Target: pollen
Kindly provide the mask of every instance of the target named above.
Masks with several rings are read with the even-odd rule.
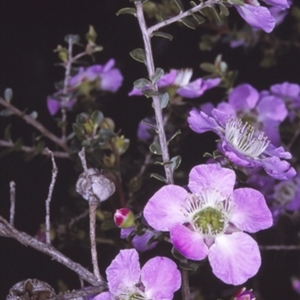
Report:
[[[231,146],[244,155],[255,159],[259,157],[265,150],[268,146],[270,142],[262,131],[257,137],[255,134],[255,128],[247,123],[244,124],[240,119],[231,119],[226,123],[225,132],[225,137],[227,141]]]

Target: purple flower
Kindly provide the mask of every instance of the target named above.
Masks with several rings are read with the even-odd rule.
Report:
[[[140,235],[135,235],[132,240],[132,244],[136,250],[140,251],[141,252],[145,252],[145,251],[153,249],[157,244],[159,242],[154,242],[149,245],[147,245],[150,240],[150,239],[154,237],[154,233],[149,232],[145,232],[143,235],[139,236]],[[136,228],[134,227],[129,227],[131,228],[121,229],[121,238],[124,239]]]
[[[245,0],[245,3],[241,5],[234,5],[241,17],[251,26],[256,29],[261,29],[268,33],[272,31],[275,27],[276,23],[275,19],[271,13],[268,8],[261,6],[257,0]],[[289,8],[288,0],[264,0],[264,2],[273,7],[278,8],[282,10]]]
[[[63,100],[63,97],[61,97],[53,95],[54,96],[48,96],[47,99],[47,107],[50,114],[51,115],[55,115],[61,108],[65,108],[68,110],[72,110],[73,107],[76,102],[76,100],[77,99],[73,98],[68,101]],[[56,94],[60,94],[62,92],[60,92]]]
[[[247,123],[253,126],[256,132],[264,131],[273,145],[279,145],[280,141],[279,126],[281,122],[285,119],[288,113],[284,101],[280,98],[273,95],[261,93],[261,94],[249,84],[242,84],[233,89],[229,95],[228,102],[221,102],[216,108],[229,114],[233,117],[241,119],[245,123]]]
[[[214,131],[221,139],[222,143],[220,149],[228,159],[237,165],[246,168],[263,167],[267,174],[279,180],[286,180],[295,176],[296,172],[287,161],[281,159],[290,159],[292,155],[281,147],[277,148],[273,146],[263,132],[257,134],[252,126],[245,123],[245,124],[239,119],[234,118],[229,114],[216,109],[213,109],[211,113],[213,117],[211,117],[200,111],[194,109],[189,113],[188,121],[191,129],[199,134],[208,131]]]
[[[115,92],[119,89],[122,84],[123,80],[123,76],[118,69],[114,68],[115,62],[112,58],[104,65],[94,65],[89,67],[85,69],[84,67],[79,68],[79,72],[73,77],[69,81],[69,88],[78,88],[88,83],[92,83],[96,85],[92,86],[99,90]]]
[[[236,178],[234,172],[227,168],[223,168],[216,164],[198,165],[190,171],[188,187],[191,193],[178,185],[168,185],[163,187],[155,193],[145,206],[144,215],[150,226],[157,230],[170,232],[170,238],[175,248],[186,257],[193,260],[202,260],[207,257],[215,275],[225,283],[237,285],[244,283],[247,279],[255,275],[260,267],[261,261],[260,253],[256,241],[243,231],[253,233],[272,226],[272,216],[265,202],[264,196],[259,192],[250,188],[242,188],[233,190]]]
[[[270,89],[271,93],[272,94],[276,96],[281,98],[284,102],[288,110],[290,119],[292,120],[296,117],[295,111],[299,111],[300,107],[300,87],[298,84],[286,82],[282,82],[284,83],[272,85]]]
[[[155,257],[147,261],[144,266],[140,268],[138,253],[135,249],[129,249],[127,250],[121,250],[120,252],[112,262],[106,271],[108,283],[109,291],[100,294],[93,299],[96,300],[127,299],[162,300],[160,299],[171,300],[175,291],[179,290],[181,283],[181,275],[175,263],[167,257]]]
[[[166,90],[169,94],[172,97],[177,94],[183,97],[188,98],[195,98],[199,97],[207,90],[212,88],[216,86],[221,82],[221,78],[205,79],[199,78],[191,82],[190,82],[193,72],[191,69],[187,69],[177,70],[173,69],[168,73],[164,74],[158,81],[157,83],[159,90]],[[129,94],[129,96],[138,96],[142,95],[141,90],[134,88]],[[145,86],[144,89],[148,89]]]

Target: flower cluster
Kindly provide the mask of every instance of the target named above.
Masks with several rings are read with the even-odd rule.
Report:
[[[243,230],[252,233],[268,228],[272,225],[272,216],[266,204],[264,196],[259,192],[250,188],[241,188],[234,190],[235,180],[235,174],[232,170],[220,167],[217,163],[216,164],[200,165],[193,168],[190,173],[188,187],[191,192],[177,185],[164,186],[151,197],[144,209],[144,215],[150,226],[157,230],[170,232],[171,241],[176,249],[188,259],[201,260],[208,257],[213,273],[224,282],[236,285],[244,283],[247,279],[255,275],[260,267],[261,259],[257,243]]]

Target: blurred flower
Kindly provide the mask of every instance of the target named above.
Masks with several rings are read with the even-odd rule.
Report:
[[[135,218],[133,213],[130,209],[126,208],[119,208],[121,209],[117,209],[114,215],[114,221],[116,225],[120,228],[126,228],[133,227],[135,224]]]
[[[150,232],[146,231],[143,235],[135,235],[132,240],[131,242],[135,249],[141,252],[142,252],[153,249],[157,244],[159,242],[153,242],[150,244],[148,244],[151,238],[152,239],[154,236],[154,234]],[[129,227],[131,228],[121,229],[121,237],[122,239],[126,239],[135,229],[135,227]]]
[[[207,90],[212,88],[216,86],[221,82],[221,78],[205,79],[199,78],[191,82],[190,81],[193,73],[192,69],[185,69],[177,70],[173,69],[168,73],[164,74],[157,82],[158,88],[161,91],[167,91],[171,98],[177,94],[183,97],[188,98],[195,98],[199,97]],[[142,91],[138,89],[134,88],[129,94],[129,96],[138,96],[143,95]],[[145,85],[144,90],[149,89]]]
[[[228,159],[238,166],[248,168],[263,167],[267,174],[279,180],[286,180],[295,176],[296,172],[292,166],[286,161],[281,159],[290,159],[292,155],[281,147],[275,148],[269,141],[264,132],[256,133],[254,128],[246,123],[245,124],[239,119],[234,118],[229,114],[213,108],[211,117],[202,112],[194,109],[189,113],[188,122],[192,130],[198,133],[202,133],[208,131],[214,131],[221,139],[220,149]]]
[[[69,101],[63,100],[66,98],[61,96],[59,96],[63,93],[60,91],[54,95],[50,96],[47,97],[47,107],[50,114],[51,115],[55,115],[61,108],[65,108],[68,110],[72,110],[73,107],[76,102],[76,99],[74,98],[67,100]]]
[[[288,111],[288,115],[291,120],[293,120],[297,114],[297,111],[299,116],[300,102],[300,87],[298,84],[286,82],[282,82],[284,83],[272,85],[270,88],[270,92],[274,95],[281,98],[284,102],[286,106]]]
[[[294,290],[297,294],[300,294],[300,278],[298,277],[293,276],[291,279],[291,283]]]
[[[241,17],[251,26],[256,29],[261,29],[268,33],[270,33],[274,28],[276,23],[275,19],[268,8],[260,5],[258,0],[245,0],[244,4],[234,4],[235,1],[231,1],[231,2],[237,10]],[[289,8],[288,0],[265,0],[263,1],[272,7],[275,7],[282,10]]]
[[[77,89],[81,94],[86,94],[92,89],[115,92],[119,89],[122,84],[123,80],[123,76],[118,69],[114,68],[115,62],[112,58],[104,65],[94,65],[87,68],[80,67],[78,73],[73,77],[69,80],[69,87],[73,89]]]
[[[181,275],[175,263],[168,258],[158,256],[148,260],[142,268],[140,268],[138,253],[135,249],[128,249],[126,250],[121,250],[120,252],[112,262],[106,271],[108,283],[109,292],[104,292],[95,297],[94,300],[127,299],[162,300],[160,299],[169,300],[173,299],[174,292],[180,288],[181,284]]]
[[[228,102],[222,102],[218,104],[217,109],[222,111],[235,118],[241,119],[243,123],[247,123],[253,126],[256,133],[263,131],[273,145],[279,146],[280,142],[279,125],[286,117],[288,113],[284,101],[280,98],[273,95],[261,93],[261,94],[253,87],[249,84],[241,84],[232,90],[228,97]]]
[[[152,196],[144,208],[144,216],[150,226],[159,231],[169,231],[171,240],[175,248],[183,255],[189,259],[196,260],[202,260],[208,258],[214,274],[225,283],[237,285],[243,283],[248,279],[256,274],[261,264],[261,259],[259,249],[255,240],[243,231],[253,233],[268,228],[272,225],[272,216],[265,202],[264,196],[256,190],[249,188],[242,188],[233,190],[236,178],[234,172],[227,168],[223,168],[216,164],[194,166],[190,173],[188,187],[191,193],[178,185],[168,185],[163,187]]]

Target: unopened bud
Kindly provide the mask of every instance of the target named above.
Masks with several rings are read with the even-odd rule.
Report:
[[[233,300],[254,300],[256,299],[254,295],[251,290],[246,290],[246,288],[243,288],[241,289],[237,292],[235,294],[232,299]]]
[[[133,213],[130,209],[126,208],[117,209],[114,215],[114,221],[115,223],[118,227],[123,229],[128,228],[135,226],[135,218]]]
[[[76,191],[86,200],[91,201],[95,198],[101,202],[107,200],[115,191],[115,184],[105,175],[100,173],[98,169],[93,168],[89,168],[86,172],[81,173],[78,180],[76,184]]]

